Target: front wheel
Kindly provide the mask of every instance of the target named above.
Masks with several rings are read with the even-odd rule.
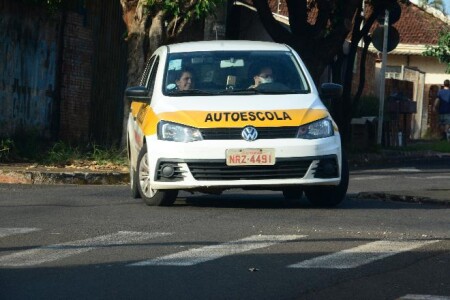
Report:
[[[137,171],[138,189],[141,196],[145,203],[149,206],[171,206],[175,202],[178,192],[177,190],[156,190],[152,188],[150,174],[148,159],[147,148],[145,144],[141,150],[138,157]]]
[[[345,199],[348,187],[349,181],[349,171],[347,158],[342,154],[342,163],[341,182],[336,186],[319,186],[305,190],[305,194],[309,201],[311,203],[315,206],[322,207],[333,207],[339,204]]]
[[[133,199],[136,199],[141,198],[140,192],[139,192],[137,176],[137,171],[134,170],[133,167],[130,166],[130,183],[131,195]]]

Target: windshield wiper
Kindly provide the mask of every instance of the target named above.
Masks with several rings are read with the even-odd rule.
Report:
[[[170,95],[177,96],[181,96],[200,95],[214,95],[218,94],[210,91],[209,91],[197,89],[188,89],[190,90],[186,90],[180,91],[181,90],[170,91]]]
[[[278,89],[274,90],[268,89],[261,89],[257,91],[262,94],[306,94],[310,92],[308,90],[292,89]]]
[[[234,89],[222,90],[217,93],[218,94],[222,95],[225,94],[240,94],[244,95],[251,94],[259,94],[259,92],[257,89],[253,88],[248,88],[250,89]]]
[[[296,89],[283,88],[281,89],[259,88],[250,88],[246,89],[235,89],[223,90],[217,93],[222,95],[225,94],[240,94],[244,95],[253,94],[306,94],[310,92],[308,90]]]

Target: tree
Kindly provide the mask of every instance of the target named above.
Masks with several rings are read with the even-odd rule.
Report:
[[[123,10],[123,18],[128,31],[126,39],[128,43],[128,86],[133,86],[139,84],[139,79],[143,71],[147,57],[161,45],[172,43],[192,25],[195,20],[200,20],[206,16],[212,14],[216,8],[216,6],[224,0],[119,0]],[[125,100],[124,107],[124,118],[122,138],[122,145],[126,144],[126,127],[129,111],[129,105]]]
[[[450,73],[450,31],[444,31],[440,33],[437,46],[426,46],[427,50],[423,52],[424,57],[425,56],[436,57],[442,63],[446,63],[447,65],[446,73]]]
[[[425,6],[425,5],[428,6],[432,7],[444,13],[445,15],[445,9],[446,11],[445,5],[443,0],[420,0],[419,3],[420,5]]]
[[[353,67],[357,51],[358,43],[363,39],[366,45],[363,50],[362,57],[366,55],[371,39],[369,32],[376,18],[398,0],[366,0],[365,18],[363,18],[363,0],[285,0],[288,9],[289,25],[289,30],[282,26],[275,19],[269,6],[268,0],[252,0],[264,27],[275,42],[285,43],[289,45],[299,53],[310,71],[315,82],[319,83],[320,76],[328,65],[334,66],[333,76],[335,82],[343,84],[344,92],[340,104],[333,107],[333,114],[343,136],[344,143],[348,142],[352,107],[358,103],[364,83],[364,73],[362,72],[357,94],[353,98],[351,94],[352,89]],[[343,58],[343,42],[351,35],[351,42],[346,66],[342,75],[341,69]],[[365,60],[361,60],[360,69],[364,72],[364,66]],[[310,21],[312,15],[314,15],[315,23]]]

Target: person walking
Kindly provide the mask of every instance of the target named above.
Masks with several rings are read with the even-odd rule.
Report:
[[[439,127],[441,131],[442,136],[442,140],[449,139],[450,133],[450,80],[444,80],[444,88],[439,91],[434,103],[434,111],[439,114]]]

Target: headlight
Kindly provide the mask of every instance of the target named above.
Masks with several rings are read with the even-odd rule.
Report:
[[[297,134],[297,138],[308,139],[315,139],[328,137],[334,135],[333,125],[332,124],[331,120],[327,119],[322,119],[309,124],[307,124],[299,127],[298,133]]]
[[[186,142],[184,143],[190,142],[199,141],[203,140],[202,136],[199,130],[195,128],[182,125],[165,121],[161,121],[158,125],[158,139],[167,141],[182,142]]]

